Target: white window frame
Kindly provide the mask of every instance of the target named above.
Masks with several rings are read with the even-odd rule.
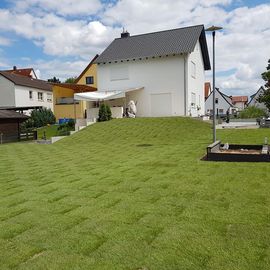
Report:
[[[47,102],[52,102],[52,94],[51,93],[47,93]]]
[[[42,92],[38,92],[38,101],[44,101],[44,93]],[[40,97],[41,94],[41,99]]]

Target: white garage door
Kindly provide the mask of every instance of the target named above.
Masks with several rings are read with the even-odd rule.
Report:
[[[171,93],[162,93],[158,94],[151,94],[151,116],[172,116],[172,98]]]

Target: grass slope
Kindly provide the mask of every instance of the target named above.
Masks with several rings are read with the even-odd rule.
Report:
[[[269,211],[270,173],[270,164],[206,162],[199,161],[211,139],[211,129],[209,125],[195,120],[180,118],[159,119],[124,119],[95,124],[68,138],[53,145],[17,144],[1,145],[0,153],[0,269],[111,269],[143,269],[147,270],[198,269],[244,269],[270,269],[270,215]],[[269,130],[222,130],[217,134],[223,141],[251,143],[262,143],[265,136],[269,135]]]

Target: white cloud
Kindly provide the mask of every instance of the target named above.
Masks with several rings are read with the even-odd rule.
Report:
[[[225,77],[218,78],[218,82],[224,90],[231,93],[251,94],[257,90],[264,83],[261,78],[261,74],[265,69],[267,61],[270,57],[270,45],[270,23],[269,19],[270,9],[270,5],[262,5],[252,8],[240,8],[228,13],[228,18],[225,27],[225,33],[218,33],[216,41],[217,49],[217,71],[223,71],[236,69],[235,74]],[[211,38],[210,36],[208,42],[212,56]]]
[[[0,30],[6,31],[9,30],[14,32],[19,35],[32,40],[37,46],[41,46],[46,54],[57,56],[79,56],[88,59],[90,55],[94,55],[101,52],[108,43],[112,40],[114,36],[120,32],[120,29],[114,28],[110,26],[106,26],[98,21],[92,21],[88,23],[80,20],[71,20],[71,21],[53,14],[47,14],[40,18],[29,14],[21,14],[13,13],[7,10],[0,10]],[[13,20],[12,24],[7,25],[6,22]]]
[[[90,0],[92,1],[86,0],[57,0],[13,0],[15,5],[15,9],[20,12],[25,12],[31,10],[38,11],[53,12],[57,14],[66,16],[67,15],[87,15],[87,16],[95,14],[102,8],[102,3],[98,0]]]
[[[42,47],[46,54],[55,56],[56,60],[48,63],[44,62],[37,62],[42,76],[57,76],[61,78],[78,75],[89,61],[96,53],[100,53],[115,37],[119,37],[123,25],[132,35],[137,34],[196,24],[205,24],[206,27],[215,24],[223,26],[225,31],[217,33],[216,40],[216,62],[217,72],[235,70],[234,74],[226,76],[218,76],[217,81],[218,86],[223,87],[225,91],[245,92],[263,83],[259,75],[265,70],[266,62],[270,56],[270,22],[269,18],[270,10],[270,4],[258,5],[252,8],[242,7],[229,11],[223,7],[231,4],[233,0],[192,0],[186,1],[164,0],[120,0],[114,4],[103,4],[97,0],[92,1],[82,0],[78,1],[68,0],[59,1],[45,0],[14,0],[15,8],[8,10],[0,10],[0,32],[13,32],[32,41],[38,46]],[[67,57],[74,56],[79,60],[74,63],[71,61],[62,63],[61,59],[62,55]],[[210,55],[212,42],[211,35],[207,35]],[[82,19],[68,17],[66,15],[83,15]],[[94,19],[86,16],[94,15]]]
[[[89,63],[91,59],[89,59],[89,61],[80,60],[74,61],[65,61],[57,59],[50,61],[38,60],[32,65],[37,75],[40,79],[46,80],[55,76],[56,77],[63,81],[67,78],[70,77],[77,77]]]

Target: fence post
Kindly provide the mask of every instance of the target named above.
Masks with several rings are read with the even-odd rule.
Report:
[[[33,139],[36,140],[37,140],[37,130],[34,130],[33,133]]]

